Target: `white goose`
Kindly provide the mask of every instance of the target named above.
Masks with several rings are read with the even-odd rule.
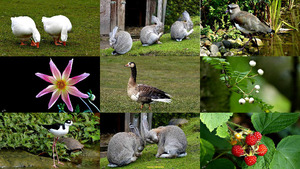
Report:
[[[42,21],[44,26],[44,30],[53,37],[55,45],[62,45],[59,43],[63,43],[64,46],[66,46],[66,42],[68,37],[68,32],[70,32],[72,28],[72,25],[69,19],[65,16],[61,15],[57,15],[49,18],[47,17],[42,17]],[[61,37],[61,41],[59,40]]]
[[[21,43],[20,45],[27,45],[23,43],[25,42],[23,41],[28,41],[32,36],[33,40],[31,40],[31,46],[35,46],[38,48],[39,48],[40,36],[40,34],[36,27],[35,23],[30,17],[26,16],[20,16],[18,17],[11,17],[11,22],[12,22],[11,26],[13,34],[18,38],[20,39]]]

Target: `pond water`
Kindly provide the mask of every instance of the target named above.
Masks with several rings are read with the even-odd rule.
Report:
[[[15,150],[11,149],[7,150],[8,149],[4,149],[0,151],[0,168],[20,168],[18,167],[29,169],[38,169],[42,168],[46,169],[48,168],[52,168],[53,162],[52,157],[45,157],[34,155],[22,150]],[[70,158],[71,162],[69,162],[63,161],[64,165],[56,165],[60,168],[65,169],[79,168],[80,169],[99,169],[100,167],[100,148],[99,144],[95,144],[90,147],[86,148],[84,148],[82,154],[74,158]]]
[[[260,50],[259,56],[300,56],[300,27],[300,6],[299,4],[290,11],[285,12],[281,14],[281,18],[285,21],[298,29],[299,31],[293,30],[294,31],[289,31],[285,33],[281,33],[277,34],[272,38],[268,37],[268,36],[262,39],[263,43],[264,41],[264,45]],[[284,25],[284,28],[288,28],[288,27]]]

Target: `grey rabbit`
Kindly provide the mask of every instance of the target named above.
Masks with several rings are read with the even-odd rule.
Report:
[[[121,31],[117,32],[118,28],[117,26],[115,27],[114,27],[113,31],[109,33],[109,37],[110,37],[109,41],[110,45],[114,50],[112,53],[113,55],[120,54],[124,54],[128,52],[132,48],[132,44],[133,42],[131,36],[128,32],[124,31]]]
[[[143,46],[147,46],[151,45],[155,43],[162,43],[158,41],[163,34],[164,25],[157,17],[153,16],[152,17],[152,23],[156,23],[154,25],[150,25],[143,27],[143,28],[140,33],[140,40]]]
[[[182,18],[177,21],[176,22],[172,24],[171,29],[171,38],[177,41],[181,41],[186,38],[194,31],[193,28],[193,23],[188,12],[186,11],[185,10],[182,14]]]
[[[107,158],[109,162],[108,167],[118,167],[122,166],[127,165],[137,160],[137,157],[141,156],[145,145],[145,141],[144,140],[141,136],[137,128],[130,124],[130,128],[132,132],[120,132],[114,135],[109,142],[108,147],[107,154]]]
[[[153,129],[149,131],[148,123],[147,120],[147,116],[144,116],[143,120],[142,121],[143,126],[145,135],[145,140],[150,143],[156,143],[158,144],[158,148],[156,156],[158,158],[168,158],[183,157],[187,155],[186,150],[187,144],[187,140],[185,135],[181,128],[177,126],[173,125],[164,126]]]

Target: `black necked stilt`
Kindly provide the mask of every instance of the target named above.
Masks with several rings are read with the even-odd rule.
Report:
[[[60,124],[58,123],[50,125],[42,125],[44,128],[49,129],[47,130],[55,136],[54,139],[52,148],[53,152],[53,160],[54,164],[53,167],[56,168],[58,167],[55,164],[55,160],[54,147],[56,152],[58,163],[58,164],[62,164],[62,165],[64,164],[60,162],[58,156],[56,148],[56,143],[59,137],[67,134],[69,130],[69,126],[70,126],[74,123],[70,120],[66,120],[64,124]]]

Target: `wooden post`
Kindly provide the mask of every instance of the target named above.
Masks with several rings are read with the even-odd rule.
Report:
[[[126,0],[118,0],[118,8],[117,19],[118,17],[117,22],[117,24],[119,28],[119,30],[125,30],[125,10]]]
[[[131,113],[125,113],[125,119],[124,126],[124,130],[125,132],[129,132],[131,130],[129,128],[130,116]]]
[[[146,14],[145,25],[151,25],[151,20],[152,14],[153,16],[156,11],[156,0],[147,0],[146,3]]]
[[[111,1],[111,8],[110,23],[110,33],[114,28],[116,25],[117,27],[117,1],[115,0],[116,1]]]
[[[166,12],[167,0],[163,0],[163,13],[162,20],[161,20],[164,25],[165,23],[165,18]]]
[[[100,34],[109,34],[110,30],[110,18],[111,10],[110,8],[111,4],[111,0],[102,0],[100,4]]]
[[[157,17],[161,22],[162,20],[162,0],[158,0],[157,11]]]

